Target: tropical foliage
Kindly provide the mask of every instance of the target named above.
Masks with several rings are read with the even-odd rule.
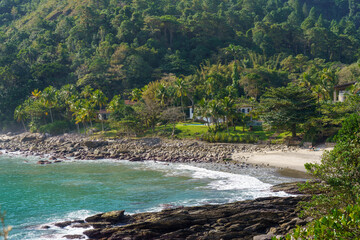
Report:
[[[316,178],[321,180],[322,182],[318,184],[307,184],[304,187],[321,194],[314,195],[312,201],[304,204],[304,214],[312,216],[316,219],[305,227],[298,227],[292,236],[288,236],[289,239],[357,239],[359,235],[360,209],[359,195],[360,185],[360,163],[359,159],[360,145],[360,137],[359,133],[360,127],[360,115],[354,114],[346,119],[336,138],[337,143],[333,150],[324,155],[320,164],[307,164],[306,167],[311,174]]]

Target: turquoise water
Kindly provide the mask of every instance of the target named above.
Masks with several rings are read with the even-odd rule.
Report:
[[[96,161],[71,161],[49,165],[39,165],[35,162],[39,159],[16,156],[1,156],[0,158],[0,206],[7,211],[6,223],[14,228],[11,232],[11,239],[17,240],[28,239],[61,239],[64,234],[81,233],[82,229],[75,230],[61,229],[51,225],[56,222],[68,220],[81,219],[99,212],[124,209],[128,213],[162,210],[166,206],[189,206],[205,204],[215,204],[231,202],[238,200],[251,199],[273,195],[284,196],[286,193],[270,193],[270,185],[291,180],[276,175],[273,169],[250,169],[231,171],[231,169],[211,170],[206,166],[193,166],[182,164],[170,164],[150,162],[136,163],[125,161],[100,160]],[[48,224],[52,228],[45,230],[40,227]]]

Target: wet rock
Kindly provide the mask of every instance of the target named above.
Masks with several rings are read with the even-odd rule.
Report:
[[[83,235],[65,235],[61,238],[70,239],[84,239],[87,238]]]
[[[113,223],[117,223],[121,222],[125,219],[124,210],[120,210],[122,211],[113,211],[102,214],[101,217],[104,221]]]
[[[36,162],[38,163],[36,164],[44,165],[48,164],[52,164],[53,163],[47,160],[40,160]]]
[[[84,220],[76,220],[72,221],[67,221],[56,223],[55,222],[55,226],[62,228],[68,227],[69,226],[73,224],[80,224],[84,223]]]
[[[55,226],[62,228],[64,228],[71,225],[73,222],[71,221],[64,221],[66,222],[55,223]]]
[[[95,229],[88,230],[83,233],[92,239],[231,239],[235,238],[244,239],[268,239],[275,234],[286,234],[289,230],[289,226],[295,226],[294,224],[303,220],[295,218],[297,211],[296,207],[299,202],[310,198],[306,196],[292,197],[285,198],[271,197],[233,203],[220,205],[209,205],[194,207],[185,207],[174,209],[169,209],[154,213],[143,213],[126,216],[129,223],[122,226],[115,225],[104,228],[105,223],[98,228],[94,225]],[[102,220],[104,215],[108,215],[116,218],[123,215],[122,210],[119,214],[115,212],[96,215],[87,220]]]
[[[37,135],[35,134],[25,134],[21,136],[20,137],[20,142],[22,142],[33,141],[37,139]]]
[[[111,223],[109,222],[99,222],[91,223],[92,222],[86,224],[93,226],[92,227],[96,229],[102,228],[106,228],[111,226]]]
[[[273,237],[275,237],[275,235],[271,233],[270,234],[266,234],[255,236],[254,235],[253,240],[272,240]]]
[[[130,161],[135,162],[140,161],[144,161],[139,157],[132,157],[130,160]]]
[[[91,227],[90,223],[78,223],[80,224],[75,224],[71,226],[74,228],[86,228],[84,229],[89,228]]]
[[[83,143],[86,147],[91,148],[96,148],[108,145],[108,142],[106,141],[84,141],[84,143]]]
[[[85,218],[85,221],[88,222],[98,222],[102,221],[102,217],[100,217],[104,214],[103,213],[99,213],[101,214],[98,214]]]

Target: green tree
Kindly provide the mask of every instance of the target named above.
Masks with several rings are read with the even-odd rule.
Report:
[[[99,106],[99,111],[101,112],[103,106],[107,104],[107,102],[108,98],[105,95],[101,90],[98,89],[94,91],[91,96],[91,100],[94,104],[96,106],[94,107]],[[103,119],[101,116],[102,131],[104,131]]]
[[[187,96],[187,87],[186,83],[183,78],[178,78],[175,82],[175,87],[177,96],[180,97],[181,108],[182,108],[184,114],[185,114],[185,112],[183,104],[183,97],[186,96]],[[184,120],[185,120],[185,116],[184,115]]]
[[[315,114],[316,110],[316,98],[312,94],[310,90],[290,84],[286,87],[276,88],[270,88],[262,97],[259,105],[261,114],[260,115],[262,119],[272,127],[280,128],[291,131],[293,137],[296,137],[297,129],[297,125],[303,123]]]
[[[23,106],[24,105],[21,105],[17,106],[14,112],[14,119],[18,121],[18,122],[22,121],[21,122],[25,131],[26,132],[27,130],[24,122],[27,118],[28,116]]]
[[[52,124],[54,121],[52,109],[57,106],[57,100],[56,95],[58,94],[57,89],[56,89],[52,86],[50,86],[46,88],[42,91],[41,97],[46,108],[47,107],[49,110]]]
[[[359,133],[360,129],[360,116],[357,114],[353,114],[345,120],[335,139],[337,143],[332,151],[326,152],[323,156],[320,164],[305,164],[306,168],[310,174],[321,182],[317,184],[309,183],[304,186],[306,189],[320,193],[313,196],[312,201],[304,203],[303,208],[306,214],[310,215],[316,219],[310,223],[305,227],[299,227],[290,235],[285,239],[357,239],[360,233],[359,223],[360,219],[360,203],[359,199],[360,185],[360,137]]]
[[[235,104],[234,100],[228,97],[225,97],[225,98],[221,100],[221,103],[224,116],[225,116],[224,121],[226,125],[227,130],[229,133],[229,123],[232,122],[233,122],[233,118],[235,114],[236,110],[235,108]]]

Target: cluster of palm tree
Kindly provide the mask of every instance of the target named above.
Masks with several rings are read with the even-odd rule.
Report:
[[[79,92],[74,85],[68,84],[70,85],[65,85],[60,89],[50,86],[41,91],[37,89],[32,92],[31,96],[15,109],[14,117],[18,122],[22,122],[25,132],[27,129],[26,125],[28,125],[32,131],[36,131],[40,125],[43,125],[49,123],[53,123],[57,120],[67,120],[71,121],[74,120],[77,126],[81,122],[86,130],[89,122],[92,128],[92,123],[96,118],[96,114],[97,110],[101,110],[107,103],[108,99],[102,91],[98,89],[95,90],[89,86],[86,86]],[[104,130],[103,121],[101,121],[102,125],[102,130]]]
[[[197,106],[196,110],[195,115],[206,119],[210,130],[212,126],[216,127],[213,129],[215,132],[221,128],[221,123],[225,124],[227,131],[229,131],[229,125],[234,123],[233,120],[238,117],[239,113],[237,113],[236,108],[235,100],[227,96],[220,100],[219,101],[214,99],[210,100],[202,99]],[[213,125],[209,124],[212,123]]]
[[[313,72],[309,71],[310,72],[305,72],[302,77],[298,80],[300,85],[305,87],[312,91],[312,92],[316,94],[318,101],[318,102],[323,101],[332,100],[333,93],[335,85],[339,82],[338,81],[336,74],[336,70],[334,69],[325,68],[320,71]]]

